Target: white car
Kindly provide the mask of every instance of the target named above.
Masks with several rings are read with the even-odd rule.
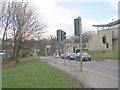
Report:
[[[55,58],[59,58],[60,57],[59,54],[54,54],[53,57]]]
[[[62,54],[60,56],[61,59],[66,59],[66,55]]]

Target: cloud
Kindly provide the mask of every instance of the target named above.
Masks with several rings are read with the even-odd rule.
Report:
[[[83,27],[83,32],[91,30],[97,31],[97,28],[92,26],[93,25],[107,24],[114,21],[112,20],[113,18],[115,22],[117,19],[118,21],[118,16],[117,15],[112,17],[111,17],[106,20],[96,21],[98,20],[87,19],[83,19],[82,21],[83,25],[82,23]]]
[[[41,1],[41,0],[39,1],[35,0],[31,0],[35,7],[36,6],[40,12],[43,16],[44,17],[42,17],[45,22],[47,22],[48,26],[46,29],[46,35],[49,36],[47,35],[52,35],[56,36],[56,30],[61,29],[67,32],[67,35],[74,35],[74,19],[78,17],[79,17],[80,13],[80,11],[76,9],[76,10],[71,9],[68,7],[69,8],[63,7],[58,6],[57,2],[59,2],[59,0],[45,0]],[[83,17],[82,22],[82,26],[83,32],[85,31],[94,30],[96,31],[97,29],[91,25],[104,24],[106,24],[113,21],[112,20],[112,19],[117,20],[117,14],[116,16],[108,18],[107,20],[95,21],[97,20],[85,19]],[[117,3],[114,3],[113,0],[109,1],[110,2],[106,1],[112,6],[114,6],[114,8],[118,8],[116,7]]]
[[[57,0],[57,2],[115,2],[120,0]]]
[[[83,19],[82,22],[82,28],[83,32],[92,30],[96,31],[97,29],[91,25],[95,25],[99,24],[99,22],[95,20],[87,19]]]
[[[45,29],[46,33],[44,34],[46,38],[47,37],[52,35],[56,36],[56,30],[61,29],[65,31],[66,31],[67,35],[74,35],[74,19],[78,17],[79,17],[79,16],[81,12],[79,10],[75,9],[74,10],[66,7],[62,7],[58,6],[58,2],[60,2],[60,0],[28,0],[33,7],[37,9],[36,10],[39,14],[40,12],[40,19],[41,17],[43,21],[47,23],[48,27],[46,28]],[[106,24],[112,21],[112,19],[117,20],[117,14],[116,16],[108,18],[108,20],[103,20],[99,21],[92,19],[93,20],[89,19],[82,18],[82,26],[83,32],[85,31],[94,30],[96,31],[97,29],[91,25],[104,24]],[[109,3],[112,7],[116,8],[116,3],[110,2]],[[72,0],[70,1],[76,2],[76,0]],[[63,2],[66,0],[62,1]]]
[[[61,29],[67,32],[67,34],[73,34],[74,26],[73,28],[74,22],[74,17],[75,19],[78,14],[79,16],[79,12],[76,10],[72,10],[68,8],[64,8],[57,5],[57,0],[51,0],[53,1],[49,0],[45,0],[41,1],[42,0],[38,1],[36,0],[32,1],[34,0],[29,1],[33,4],[33,6],[37,7],[37,9],[42,15],[42,19],[46,22],[48,26],[45,30],[48,37],[48,33],[50,36],[50,34],[56,36],[56,30]]]
[[[111,0],[113,1],[108,2],[109,6],[110,4],[112,8],[116,11],[118,11],[118,4],[119,0],[113,0],[115,1]]]

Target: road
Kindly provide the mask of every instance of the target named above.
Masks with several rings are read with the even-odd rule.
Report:
[[[115,84],[118,84],[118,61],[116,60],[112,61],[114,60],[108,60],[94,61],[96,60],[92,61],[88,62],[90,61],[84,61],[83,64],[83,69],[91,72],[94,72],[103,76],[107,78],[108,82],[111,80],[112,80],[114,85],[112,85],[116,87],[119,86]],[[48,57],[42,57],[40,58],[50,63],[59,63],[63,64],[64,67],[64,63],[66,66],[76,67],[75,66],[80,69],[80,62],[72,60],[73,61],[69,60],[66,60],[58,58]],[[109,78],[110,80],[108,80]]]
[[[90,62],[87,62],[83,63],[83,68],[88,69],[86,70],[91,70],[104,75],[105,76],[109,77],[113,79],[118,80],[118,62],[116,61],[94,61]]]
[[[85,69],[93,71],[97,73],[103,74],[105,76],[109,77],[113,79],[118,80],[118,61],[116,60],[117,61],[105,60],[101,61],[103,60],[99,61],[94,61],[96,60],[92,61],[89,61],[91,62],[85,61],[83,63],[83,68],[85,68]],[[57,62],[61,62],[62,63],[63,62],[64,64],[64,60],[62,59],[50,57],[46,57],[45,59],[43,56],[44,60],[47,60],[49,62],[55,62],[55,58]],[[66,60],[66,64],[73,65],[71,64],[78,64],[76,65],[80,66],[80,62],[77,61],[77,63],[74,62],[76,61],[70,61]]]

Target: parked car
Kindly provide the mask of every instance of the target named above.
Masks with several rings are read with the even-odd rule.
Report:
[[[60,58],[63,59],[65,58],[63,53],[62,55],[61,53]]]
[[[61,59],[66,59],[66,55],[62,54],[60,56]]]
[[[91,56],[86,52],[82,52],[82,60],[85,61],[91,61]],[[77,53],[77,59],[75,60],[79,61],[80,59],[80,53]]]
[[[54,54],[53,57],[55,58],[59,58],[60,57],[59,54]]]
[[[68,60],[75,60],[77,58],[77,54],[75,53],[68,53],[67,57],[65,58]]]

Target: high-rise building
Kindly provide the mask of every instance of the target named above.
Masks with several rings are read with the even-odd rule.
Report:
[[[75,36],[80,36],[79,23],[79,19],[77,18],[78,19],[74,19],[74,32]]]

